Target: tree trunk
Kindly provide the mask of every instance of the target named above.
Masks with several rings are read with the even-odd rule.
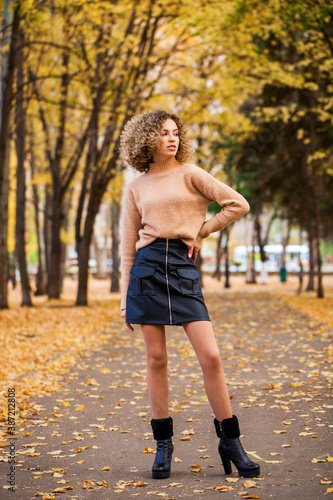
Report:
[[[281,227],[282,241],[282,246],[281,263],[281,267],[282,269],[286,269],[286,248],[289,242],[291,228],[291,224],[289,219],[286,225],[286,227]],[[283,226],[283,221],[281,221],[281,226]]]
[[[10,0],[6,0],[3,13],[3,36],[1,46],[2,57],[1,62],[0,91],[0,309],[8,308],[8,290],[7,286],[8,278],[8,207],[9,185],[9,161],[10,139],[9,135],[10,125],[10,117],[15,66],[16,62],[15,45],[18,38],[20,20],[19,9],[19,5],[14,9],[15,2]]]
[[[255,220],[256,229],[257,237],[257,243],[259,247],[260,254],[262,263],[266,262],[267,258],[267,257],[264,250],[264,242],[262,238],[261,231],[262,229],[261,224],[259,219],[259,215],[256,215]]]
[[[88,204],[83,236],[77,243],[77,248],[79,268],[78,279],[78,287],[76,305],[79,306],[84,306],[88,305],[88,300],[87,296],[88,288],[88,264],[89,260],[90,246],[92,239],[94,224],[99,208],[103,193],[96,190],[91,194]],[[103,192],[104,193],[106,186]]]
[[[79,265],[78,280],[78,287],[76,303],[77,306],[87,306],[88,304],[87,291],[88,293],[88,267],[90,248],[90,240],[82,239],[78,248],[78,261]]]
[[[7,164],[6,159],[8,156],[10,118],[13,90],[13,85],[16,61],[16,43],[19,36],[19,26],[20,22],[19,9],[18,5],[14,10],[15,2],[12,0],[5,0],[3,11],[3,22],[2,31],[3,35],[1,45],[1,57],[0,90],[0,194],[2,191],[2,186],[5,181]]]
[[[315,228],[316,232],[315,239],[316,254],[317,266],[317,276],[318,280],[317,297],[320,298],[324,298],[324,293],[322,277],[322,264],[321,251],[320,247],[321,237],[320,232],[321,224],[319,208],[319,198],[316,185],[314,190],[317,194],[314,195],[315,213],[316,221]]]
[[[304,271],[303,267],[302,256],[301,251],[300,251],[298,260],[300,268],[299,269],[298,275],[299,279],[299,287],[297,291],[298,296],[300,293],[301,295],[303,285]],[[303,245],[302,228],[300,228],[299,237],[299,245],[301,246]]]
[[[111,228],[112,250],[112,260],[111,283],[111,292],[119,292],[119,270],[120,266],[119,259],[119,230],[120,208],[120,204],[117,200],[113,200],[111,206]]]
[[[266,232],[263,239],[262,245],[264,246],[268,244],[269,238],[270,233],[272,225],[277,215],[276,211],[275,210],[269,220],[266,230]]]
[[[48,292],[49,298],[60,298],[60,287],[61,279],[60,273],[61,251],[61,245],[60,232],[62,220],[62,204],[60,199],[58,190],[54,187],[52,210],[52,234],[51,253],[50,257],[51,259],[49,271],[49,275]]]
[[[9,280],[12,284],[12,288],[15,289],[17,285],[16,274],[16,259],[14,253],[8,253],[8,282]]]
[[[313,237],[312,228],[308,231],[308,235],[309,255],[309,277],[308,284],[306,290],[307,291],[314,291],[314,277],[315,273],[314,258],[314,251],[313,247],[314,247]]]
[[[66,260],[67,248],[67,244],[63,241],[61,241],[60,261],[60,276],[59,293],[60,295],[63,291],[63,284],[66,271]]]
[[[60,294],[63,290],[63,281],[65,276],[66,270],[67,243],[66,241],[61,241],[61,245],[60,266]],[[74,190],[72,187],[69,192],[64,205],[64,215],[63,230],[67,233],[69,225],[69,217],[72,201],[72,197]]]
[[[52,227],[51,223],[52,217],[52,200],[50,187],[47,184],[45,187],[45,193],[44,216],[44,241],[46,261],[47,283],[47,293],[49,292],[50,270],[52,266],[51,259],[52,235]]]
[[[46,262],[46,258],[45,241],[43,231],[43,225],[40,221],[40,208],[39,196],[37,186],[33,186],[33,190],[35,213],[35,218],[37,238],[38,250],[38,271],[36,279],[36,288],[35,295],[38,296],[46,294],[47,290],[47,281]]]
[[[18,94],[17,98],[16,115],[16,141],[17,163],[17,181],[16,204],[16,228],[15,232],[16,240],[16,247],[15,251],[19,266],[21,280],[22,306],[32,306],[30,291],[30,287],[27,269],[25,237],[25,217],[26,195],[26,185],[24,161],[26,156],[25,151],[26,123],[26,111],[23,102],[23,84],[24,80],[23,71],[23,56],[22,49],[17,50],[17,85],[21,89]],[[23,41],[23,34],[21,29],[20,31],[21,38],[19,42]]]
[[[68,52],[64,51],[62,58],[63,73],[61,79],[61,95],[59,111],[59,123],[54,156],[51,162],[50,168],[52,175],[53,203],[52,201],[52,229],[51,264],[49,275],[49,279],[48,288],[49,298],[60,298],[61,284],[61,254],[62,250],[61,235],[60,235],[64,220],[64,190],[62,185],[61,164],[65,143],[65,127],[67,115],[67,99],[70,81],[69,74],[69,62],[70,56]]]
[[[38,186],[34,183],[32,183],[32,193],[34,209],[38,252],[38,270],[36,278],[36,288],[35,295],[37,296],[46,294],[47,279],[46,272],[46,264],[45,245],[43,233],[43,225],[41,222],[41,218],[40,214],[43,210],[40,202]],[[35,169],[34,142],[33,143],[34,136],[34,132],[32,128],[32,121],[29,125],[29,150],[31,174],[31,178],[33,179],[35,174]]]
[[[251,272],[250,277],[251,275],[250,282],[251,284],[255,284],[256,283],[256,279],[255,260],[255,250],[256,240],[255,235],[252,239],[252,244],[251,261],[251,265],[250,270],[251,268]]]
[[[312,166],[310,174],[310,180],[313,192],[314,218],[314,231],[317,266],[317,277],[318,281],[317,298],[323,298],[324,294],[322,278],[322,262],[320,246],[321,238],[321,225],[320,206],[319,195],[317,170],[319,166],[318,161],[312,160]],[[316,142],[315,117],[313,113],[311,113],[309,123],[310,146],[312,154],[316,149],[317,146]],[[314,105],[314,100],[311,94],[310,105],[310,110]]]
[[[220,230],[218,234],[217,242],[216,247],[216,266],[215,270],[213,274],[213,278],[217,278],[219,282],[221,279],[221,271],[220,267],[222,255],[223,255],[222,242],[223,234],[223,230]]]
[[[323,280],[322,267],[321,269],[322,263],[320,247],[321,235],[321,227],[320,206],[318,186],[319,183],[317,174],[319,166],[319,160],[315,160],[313,159],[311,164],[310,181],[313,193],[313,205],[315,218],[314,231],[315,243],[316,247],[317,269],[318,286],[317,293],[317,297],[321,300],[324,296]],[[309,122],[310,150],[309,153],[312,154],[316,151],[317,146],[316,135],[316,119],[312,110],[315,104],[313,95],[311,92],[310,96],[309,109],[310,107]]]
[[[8,258],[8,207],[9,185],[9,147],[6,150],[6,158],[2,159],[3,174],[2,181],[2,190],[0,194],[0,309],[4,309],[8,308],[8,277],[9,273]]]
[[[261,284],[266,284],[267,282],[267,276],[266,265],[267,257],[265,252],[264,249],[265,242],[262,237],[262,227],[259,218],[258,214],[255,219],[255,220],[258,242],[257,242],[259,247],[262,265],[262,268],[260,274],[260,280]],[[270,225],[269,223],[265,240],[268,239],[268,233]]]
[[[229,237],[229,229],[227,226],[225,229],[226,236],[225,243],[225,249],[224,247],[225,255],[225,283],[224,287],[226,288],[230,288],[229,275],[229,251],[228,247]]]

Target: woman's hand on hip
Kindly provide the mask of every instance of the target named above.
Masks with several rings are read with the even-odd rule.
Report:
[[[132,331],[134,331],[134,329],[132,325],[126,322],[126,309],[123,309],[121,312],[121,316],[124,320],[127,327]]]
[[[196,261],[199,250],[199,249],[193,246],[189,248],[188,253],[188,257],[191,258],[193,254],[193,261],[195,264],[195,260]]]

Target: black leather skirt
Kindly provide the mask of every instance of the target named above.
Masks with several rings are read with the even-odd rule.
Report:
[[[150,244],[140,249],[131,270],[126,303],[126,322],[134,324],[147,324],[180,325],[184,322],[210,320],[202,293],[198,271],[193,262],[193,257],[189,258],[187,245],[179,239],[170,239],[158,238]]]

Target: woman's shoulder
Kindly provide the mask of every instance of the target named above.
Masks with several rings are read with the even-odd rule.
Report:
[[[180,165],[184,173],[192,174],[196,174],[198,170],[202,170],[201,168],[196,165],[192,163],[184,162],[185,163],[181,163]]]
[[[213,178],[213,176],[205,170],[202,168],[192,163],[183,163],[182,166],[184,170],[184,173],[195,179],[209,179]]]
[[[143,183],[141,182],[145,182],[145,173],[141,173],[141,174],[130,180],[127,184],[127,189],[131,190],[135,189]]]

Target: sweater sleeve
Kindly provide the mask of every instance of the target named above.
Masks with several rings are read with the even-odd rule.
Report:
[[[122,213],[121,240],[121,309],[126,309],[126,298],[130,275],[130,271],[137,255],[136,244],[139,238],[139,231],[142,227],[141,222],[141,217],[137,207],[133,193],[129,184],[126,191],[123,204]]]
[[[250,208],[249,204],[243,196],[232,188],[214,178],[213,176],[199,167],[196,167],[192,180],[193,185],[211,202],[215,201],[222,207],[221,211],[212,218],[204,222],[197,237],[196,243],[200,246],[202,239],[207,237],[214,232],[224,228],[248,212]]]

